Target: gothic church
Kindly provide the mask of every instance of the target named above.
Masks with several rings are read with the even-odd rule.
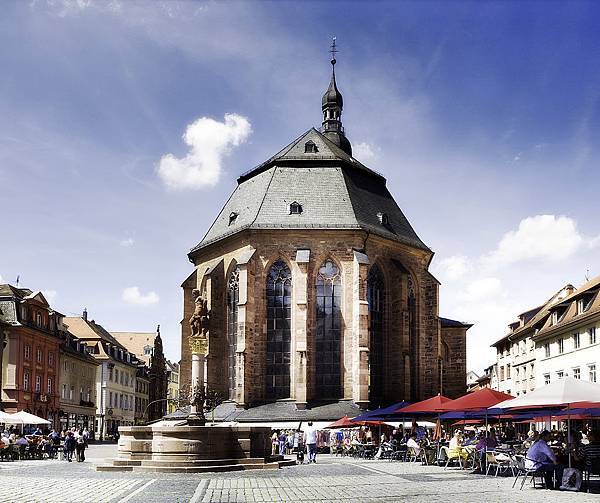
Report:
[[[323,120],[321,130],[310,129],[265,162],[239,177],[237,186],[200,243],[187,254],[195,269],[183,284],[184,302],[182,333],[181,384],[190,383],[189,319],[194,309],[192,290],[198,288],[207,299],[211,311],[209,345],[206,363],[206,384],[229,399],[219,410],[222,416],[235,417],[233,411],[246,411],[247,420],[301,418],[306,410],[323,411],[309,416],[314,419],[336,419],[350,411],[387,405],[404,400],[420,400],[439,393],[457,398],[466,391],[466,332],[470,325],[439,317],[438,308],[439,283],[428,269],[434,253],[422,242],[386,187],[386,179],[352,157],[352,147],[342,127],[343,98],[336,85],[334,58],[330,84],[322,99]],[[264,411],[252,417],[252,409]]]

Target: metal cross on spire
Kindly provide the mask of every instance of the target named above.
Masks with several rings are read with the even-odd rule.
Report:
[[[338,52],[336,44],[336,38],[337,37],[333,36],[331,47],[329,52],[332,54],[331,64],[334,65],[336,64],[335,54]]]

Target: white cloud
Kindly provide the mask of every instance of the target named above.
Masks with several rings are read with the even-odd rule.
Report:
[[[502,294],[502,285],[500,279],[493,277],[486,277],[482,278],[478,278],[472,281],[468,284],[464,293],[465,299],[469,301],[493,301]]]
[[[588,239],[578,231],[576,221],[566,216],[544,215],[537,215],[532,217],[527,217],[520,222],[517,230],[510,231],[503,236],[496,249],[482,258],[483,264],[495,267],[504,266],[524,260],[535,259],[554,261],[558,261],[568,258],[585,246],[591,247],[596,246],[600,243],[600,238]]]
[[[124,289],[122,293],[122,300],[128,303],[140,305],[146,305],[155,304],[159,302],[159,297],[157,293],[153,291],[151,291],[145,294],[142,294],[137,286],[133,286]]]
[[[352,146],[353,156],[355,158],[362,162],[366,162],[371,161],[377,158],[377,154],[380,149],[367,142],[360,142]]]
[[[57,295],[57,291],[55,290],[42,290],[42,293],[46,299],[48,303],[52,306],[55,299]]]
[[[132,238],[128,238],[120,241],[120,246],[125,247],[130,247],[134,245],[135,244],[135,240]]]
[[[455,255],[450,257],[445,258],[434,264],[433,268],[437,277],[438,275],[441,280],[454,281],[461,278],[469,271],[470,267],[469,259],[463,255]]]
[[[169,153],[162,157],[157,170],[160,177],[168,188],[177,190],[192,189],[200,189],[214,186],[218,183],[222,169],[223,158],[231,152],[232,148],[244,143],[252,132],[251,125],[248,119],[236,114],[225,114],[223,123],[207,117],[203,117],[188,125],[182,140],[191,148],[189,152],[184,158],[178,158]]]

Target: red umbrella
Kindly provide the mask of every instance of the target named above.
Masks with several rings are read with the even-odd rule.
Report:
[[[397,410],[394,414],[410,415],[413,413],[436,413],[445,411],[441,407],[447,402],[452,400],[439,394],[431,398],[418,402],[412,404],[406,407]]]
[[[344,416],[344,417],[325,427],[326,429],[347,428],[353,428],[361,426],[378,426],[384,423],[381,421],[352,421],[348,416]]]
[[[452,427],[464,425],[472,425],[481,424],[482,420],[472,419],[468,419],[464,420],[461,420],[456,422],[451,425]]]
[[[482,388],[454,400],[446,401],[441,407],[441,411],[445,412],[456,411],[465,411],[478,410],[491,407],[503,401],[515,398],[510,395],[488,388]]]

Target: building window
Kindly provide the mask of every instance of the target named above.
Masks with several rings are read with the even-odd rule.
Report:
[[[83,387],[80,387],[80,401],[83,401],[84,399],[84,392]]]
[[[507,364],[506,369],[506,378],[509,379],[511,378],[511,364]]]
[[[378,219],[382,225],[387,226],[389,225],[389,218],[388,214],[380,212],[378,212],[377,215]]]
[[[564,378],[564,371],[560,370],[561,371],[557,371],[557,378],[560,379]]]
[[[49,352],[48,355],[48,364],[50,367],[54,367],[54,352]]]
[[[144,355],[152,355],[153,353],[153,347],[149,345],[145,345],[147,346],[144,346]]]
[[[40,375],[36,375],[35,380],[35,392],[41,392],[41,380],[42,380]]]
[[[36,355],[36,359],[38,363],[42,363],[43,359],[43,352],[41,348],[37,348]]]
[[[289,213],[292,214],[301,214],[303,211],[302,205],[299,203],[295,201],[289,205]]]
[[[499,371],[500,377],[500,381],[504,381],[505,377],[504,365],[500,367],[500,373]]]
[[[591,344],[596,344],[596,327],[590,327],[589,331],[590,343]]]
[[[550,357],[551,353],[550,347],[550,343],[545,343],[544,346],[545,353],[545,357]]]
[[[52,394],[53,392],[53,380],[50,376],[47,380],[47,392],[48,394]]]
[[[24,305],[22,305],[21,308],[21,318],[23,322],[26,322],[27,320],[27,316],[28,312],[27,311],[27,307]]]
[[[67,385],[63,383],[61,393],[61,397],[62,399],[66,399],[67,393]]]
[[[115,381],[118,385],[119,381],[119,370],[117,369],[115,369]]]
[[[315,386],[317,398],[338,398],[342,397],[341,388],[341,327],[342,323],[341,306],[341,283],[339,270],[333,261],[327,260],[319,269],[316,282],[316,321]]]
[[[384,337],[385,293],[385,287],[383,275],[377,263],[370,268],[367,280],[367,295],[369,314],[369,337],[370,341],[369,364],[369,373],[370,377],[369,390],[369,399],[372,405],[379,405],[383,397],[384,369],[384,356],[385,344]]]
[[[109,392],[109,407],[113,408],[113,393],[111,392]]]
[[[123,394],[119,394],[119,408],[122,409],[124,408],[124,398]]]
[[[267,398],[272,399],[288,398],[290,396],[291,326],[292,274],[286,263],[279,259],[272,266],[268,274],[266,290],[267,298],[267,306],[266,393]]]
[[[573,368],[573,377],[576,379],[581,379],[581,373],[580,368]]]
[[[108,369],[108,375],[109,381],[112,381],[113,379],[113,369],[114,368],[110,367]]]
[[[42,316],[40,312],[36,312],[36,323],[40,328],[42,325]]]
[[[318,151],[318,149],[315,143],[314,142],[309,140],[309,141],[305,143],[305,153],[317,153]]]
[[[564,352],[564,340],[563,338],[559,338],[557,342],[558,342],[558,353],[561,354]]]
[[[29,360],[31,357],[31,346],[29,345],[25,345],[24,350],[24,356],[26,360]]]
[[[596,381],[596,365],[594,364],[590,364],[589,366],[588,364],[589,377],[589,381],[595,383]]]
[[[25,391],[29,391],[30,387],[30,374],[28,370],[25,370],[23,374],[23,388]]]
[[[551,325],[556,325],[558,322],[558,313],[555,311],[553,311],[551,317]]]
[[[576,333],[573,335],[574,349],[579,349],[580,347],[580,334],[578,333]]]
[[[235,267],[231,273],[229,278],[227,290],[227,328],[228,350],[228,369],[229,399],[235,399],[236,385],[236,371],[237,367],[236,360],[238,329],[238,314],[239,292],[239,268]]]
[[[544,374],[544,384],[546,385],[550,384],[551,380],[550,379],[550,374]]]

